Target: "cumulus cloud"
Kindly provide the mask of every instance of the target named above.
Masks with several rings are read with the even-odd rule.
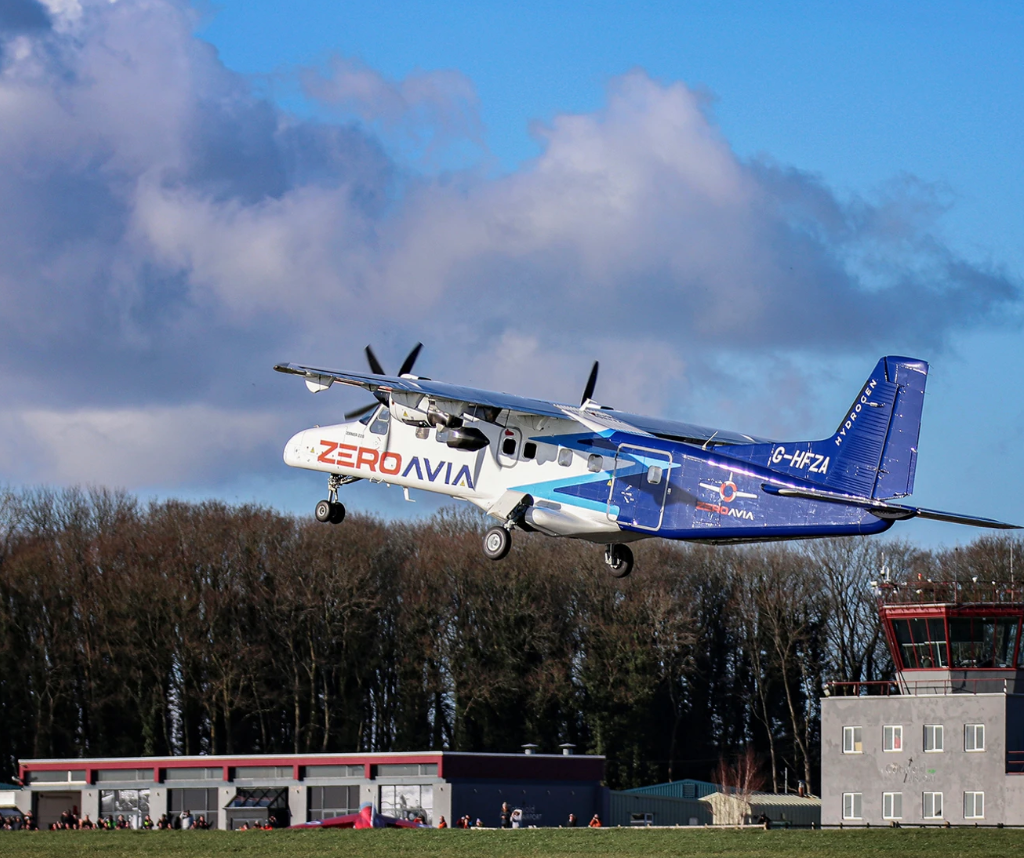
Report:
[[[350,401],[298,397],[304,390],[269,371],[279,359],[361,366],[360,348],[370,340],[395,363],[414,340],[428,343],[420,365],[436,377],[574,400],[594,357],[604,362],[598,398],[620,407],[666,413],[673,390],[691,402],[715,403],[713,391],[730,384],[736,400],[785,399],[778,391],[745,390],[728,362],[777,361],[779,378],[807,377],[800,356],[942,348],[956,332],[1019,317],[1020,287],[999,268],[964,259],[942,239],[941,225],[948,203],[941,189],[907,176],[860,197],[840,197],[820,177],[766,159],[739,159],[710,117],[701,97],[682,83],[660,84],[638,70],[610,82],[605,106],[591,114],[560,115],[538,130],[541,155],[511,173],[495,176],[480,168],[434,170],[424,151],[466,143],[483,151],[474,86],[459,72],[420,72],[395,82],[349,58],[334,58],[323,71],[297,70],[309,96],[338,110],[336,121],[299,119],[255,94],[248,80],[225,69],[210,46],[194,36],[195,15],[183,1],[17,0],[0,18],[0,392],[5,404],[4,445],[14,452],[35,436],[74,435],[77,461],[106,462],[119,483],[152,485],[150,451],[133,442],[113,457],[118,438],[146,434],[173,448],[163,479],[185,485],[213,467],[233,432],[211,432],[201,456],[188,429],[194,419],[271,434],[275,451],[292,427],[333,420]],[[18,479],[89,476],[69,460],[54,468],[25,455]],[[282,467],[253,437],[235,466],[270,473]],[[264,418],[270,412],[288,415],[275,425]]]

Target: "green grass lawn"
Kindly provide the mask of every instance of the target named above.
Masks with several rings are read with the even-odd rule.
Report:
[[[587,856],[729,856],[815,858],[819,856],[897,856],[901,858],[960,856],[972,858],[999,858],[1024,852],[1024,830],[969,829],[814,831],[708,830],[692,829],[519,830],[515,831],[414,830],[230,832],[0,832],[0,855],[27,858],[116,858],[121,855],[145,858],[196,858],[210,856],[244,856],[248,858],[316,858],[320,856],[366,856],[370,858],[428,858],[435,856],[525,856],[532,858],[580,858]]]

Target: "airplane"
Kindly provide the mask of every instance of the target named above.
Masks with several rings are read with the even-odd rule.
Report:
[[[289,466],[324,472],[328,477],[328,498],[317,503],[314,516],[321,522],[340,523],[346,514],[337,490],[361,478],[402,487],[423,490],[470,502],[500,522],[485,532],[483,554],[495,561],[508,555],[514,530],[581,539],[605,546],[605,561],[616,578],[631,574],[634,558],[629,543],[652,537],[719,544],[876,534],[912,517],[991,528],[1016,529],[1017,525],[896,503],[912,493],[928,363],[899,355],[881,358],[831,435],[817,441],[780,441],[619,411],[594,401],[599,364],[595,361],[578,406],[437,382],[411,373],[423,344],[416,344],[395,375],[387,375],[369,345],[365,350],[371,373],[346,372],[289,363],[277,364],[274,370],[303,377],[310,392],[323,392],[336,383],[366,389],[376,401],[345,415],[346,422],[299,431],[285,444],[284,460]]]

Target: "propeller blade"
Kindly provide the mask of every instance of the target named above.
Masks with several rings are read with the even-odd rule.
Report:
[[[409,373],[411,373],[413,367],[422,347],[422,343],[417,343],[410,352],[401,366],[397,374],[400,377]]]
[[[370,404],[350,412],[345,413],[344,417],[346,421],[356,419],[370,412],[378,407],[377,401]]]
[[[365,351],[370,368],[372,373],[379,375],[386,375],[381,365],[369,345],[367,345]]]
[[[585,404],[588,400],[592,399],[595,390],[599,366],[599,362],[595,361],[586,384],[581,401],[581,406]]]

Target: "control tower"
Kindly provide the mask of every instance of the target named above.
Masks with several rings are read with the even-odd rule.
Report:
[[[879,589],[879,615],[896,670],[893,682],[831,683],[822,702],[822,824],[827,825],[1024,825],[1024,650],[1021,629],[1024,618],[1024,587],[971,580],[966,583],[918,581],[907,584],[882,584]]]

